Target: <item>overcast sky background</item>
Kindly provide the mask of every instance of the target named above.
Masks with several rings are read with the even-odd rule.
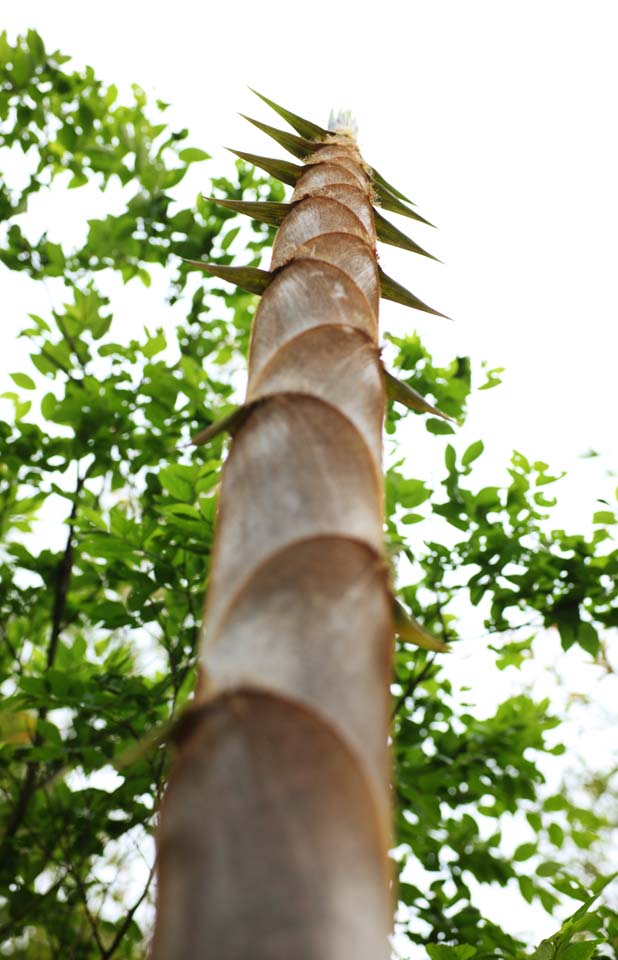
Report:
[[[618,6],[611,0],[520,0],[516,3],[491,0],[384,0],[368,9],[351,2],[258,2],[153,4],[137,0],[90,5],[72,0],[32,0],[22,5],[0,0],[1,26],[11,34],[34,27],[48,46],[74,56],[76,65],[91,64],[101,78],[120,85],[138,81],[148,92],[173,104],[173,123],[191,128],[190,144],[206,149],[214,158],[193,172],[186,188],[195,192],[232,163],[223,144],[257,153],[283,155],[274,144],[238,116],[238,111],[284,126],[246,89],[249,84],[306,117],[325,125],[332,107],[352,108],[360,125],[359,143],[366,159],[416,202],[420,212],[439,227],[437,231],[408,222],[398,224],[445,263],[441,265],[388,248],[381,250],[383,268],[425,300],[454,318],[454,324],[385,304],[382,327],[395,332],[418,329],[435,355],[446,362],[458,354],[506,368],[503,386],[472,400],[467,425],[459,431],[458,447],[482,437],[487,448],[478,470],[486,482],[498,482],[513,448],[569,474],[558,486],[560,523],[579,531],[589,523],[598,496],[615,503],[617,431],[616,427],[618,158],[616,128]],[[8,284],[3,271],[4,322],[0,327],[2,357],[10,357],[26,312],[49,309],[45,296],[22,277]],[[38,213],[53,239],[66,236],[83,215],[81,190]],[[556,922],[536,913],[518,926],[540,936],[550,933]],[[405,436],[413,459],[437,439],[421,437],[418,422]],[[458,668],[472,683],[479,675],[478,647],[462,656]],[[494,919],[513,925],[512,911],[500,890],[491,901]],[[591,674],[589,684],[608,705],[617,691]],[[136,281],[123,293],[127,312],[145,296]],[[499,699],[512,681],[508,671],[492,682],[491,698]],[[576,685],[588,682],[576,663],[564,669]],[[104,216],[108,197],[92,198],[92,216]],[[560,655],[554,639],[548,641],[546,663]],[[542,693],[546,682],[539,674],[527,678]],[[153,320],[135,313],[137,328]]]

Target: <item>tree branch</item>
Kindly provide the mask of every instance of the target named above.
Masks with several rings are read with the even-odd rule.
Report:
[[[105,949],[102,943],[95,918],[90,911],[87,898],[87,891],[76,869],[69,868],[69,872],[75,883],[79,895],[83,905],[85,914],[98,950],[101,957],[105,957]]]
[[[71,576],[73,559],[73,541],[78,499],[88,471],[83,477],[78,476],[72,508],[69,518],[69,528],[65,548],[57,570],[52,615],[52,625],[46,660],[47,669],[52,667],[56,657],[59,639],[64,620],[68,590]],[[32,797],[38,786],[37,779],[37,762],[28,761],[26,773],[12,814],[7,823],[2,840],[2,847],[16,834],[24,819]],[[47,712],[46,707],[41,707],[38,712],[39,719],[45,719]],[[36,734],[34,744],[40,743],[40,737]]]
[[[117,949],[130,925],[137,910],[147,896],[155,871],[154,864],[151,869],[143,892],[127,913],[112,942],[109,948],[102,953],[102,960],[109,960]]]
[[[78,477],[71,513],[69,519],[69,529],[64,552],[57,571],[52,618],[52,628],[47,656],[47,668],[52,667],[55,659],[66,608],[66,602],[73,564],[73,542],[75,523],[77,512],[78,499],[85,480],[85,474],[83,478]]]

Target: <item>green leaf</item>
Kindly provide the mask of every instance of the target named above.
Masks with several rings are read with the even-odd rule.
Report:
[[[114,84],[110,84],[107,88],[103,101],[105,107],[110,107],[114,103],[117,98],[118,94],[118,87]]]
[[[475,956],[477,952],[475,947],[467,944],[465,945],[449,946],[440,944],[427,944],[425,948],[430,960],[469,960]]]
[[[527,842],[518,846],[514,852],[513,857],[513,861],[524,861],[528,859],[537,852],[538,843]]]
[[[426,518],[423,515],[414,513],[404,514],[401,518],[401,522],[406,525],[411,525],[422,521]]]
[[[32,378],[24,373],[11,373],[10,376],[11,378],[18,387],[29,390],[35,389],[36,385]]]
[[[551,823],[548,828],[548,835],[551,842],[557,847],[561,847],[564,842],[565,836],[563,828],[557,823]]]
[[[435,435],[442,435],[453,434],[455,431],[450,425],[442,420],[429,419],[425,422],[425,426],[428,431],[429,432]]]
[[[467,466],[480,457],[484,450],[484,444],[482,440],[478,440],[470,445],[463,454],[461,462],[463,466]]]
[[[598,654],[600,646],[600,640],[597,632],[593,625],[586,621],[582,621],[577,627],[576,636],[577,643],[588,653],[593,657]]]
[[[610,511],[598,511],[593,514],[593,524],[605,524],[609,525],[617,523],[618,519],[614,513]]]
[[[45,56],[45,49],[43,41],[39,34],[35,30],[29,29],[26,35],[26,42],[30,52],[38,63],[43,63]]]
[[[189,147],[180,151],[178,156],[181,161],[188,164],[195,162],[198,162],[211,159],[211,156],[203,150],[197,148]]]
[[[537,949],[531,956],[530,960],[553,960],[553,958],[564,960],[566,949],[575,933],[586,928],[587,920],[587,915],[601,893],[618,875],[614,873],[609,876],[600,878],[593,886],[593,895],[587,898],[584,902],[562,925],[559,931],[549,938],[543,941]]]
[[[562,865],[555,861],[546,861],[539,865],[536,871],[537,875],[541,877],[548,877],[553,876],[562,869]]]
[[[600,940],[589,940],[584,942],[570,943],[559,955],[561,960],[589,960],[594,955],[597,946],[604,942]]]
[[[556,956],[556,948],[554,943],[550,940],[543,940],[541,943],[531,956],[530,960],[553,960]]]
[[[45,419],[53,419],[53,418],[58,406],[58,401],[56,397],[53,393],[47,393],[43,398],[41,402],[41,413]]]
[[[148,334],[148,339],[142,349],[144,356],[150,359],[158,353],[165,349],[167,344],[164,332],[160,330],[153,336]]]
[[[195,495],[194,482],[187,474],[187,468],[180,465],[172,465],[159,471],[159,480],[163,486],[175,499],[192,503]]]
[[[240,231],[240,226],[237,226],[227,232],[221,241],[221,250],[227,250],[230,246]]]

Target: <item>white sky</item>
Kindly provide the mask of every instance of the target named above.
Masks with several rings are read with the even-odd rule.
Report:
[[[616,123],[618,7],[613,0],[466,0],[385,0],[366,9],[357,2],[255,2],[154,4],[135,0],[93,6],[71,0],[32,0],[22,5],[0,0],[0,25],[12,34],[34,26],[48,45],[92,65],[100,77],[120,84],[134,81],[174,105],[174,121],[191,129],[190,143],[213,154],[213,162],[198,167],[204,184],[230,163],[222,144],[266,155],[282,155],[274,143],[237,116],[238,111],[284,126],[245,88],[248,84],[310,119],[325,124],[331,107],[351,107],[360,122],[360,145],[368,161],[417,203],[419,211],[440,228],[436,231],[407,221],[397,224],[445,262],[444,266],[388,248],[381,250],[384,268],[425,300],[457,320],[452,324],[386,304],[383,326],[394,331],[419,329],[439,359],[461,354],[507,368],[503,386],[474,401],[459,443],[484,438],[483,476],[493,482],[514,448],[570,474],[560,485],[561,520],[578,530],[595,508],[594,497],[614,498],[617,441],[615,372],[618,365],[618,295],[616,282],[618,195]],[[4,291],[11,303],[0,330],[0,349],[8,356],[26,311],[35,309],[22,277]],[[555,922],[538,920],[538,933],[547,934]],[[603,455],[593,460],[577,459],[592,448]],[[413,458],[419,428],[409,435]],[[76,216],[81,191],[74,191]]]

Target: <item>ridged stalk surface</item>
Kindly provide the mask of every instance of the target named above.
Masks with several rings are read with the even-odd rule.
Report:
[[[157,960],[377,960],[388,957],[392,911],[387,854],[390,839],[388,717],[392,609],[383,545],[382,422],[385,403],[384,375],[378,352],[378,306],[380,294],[372,184],[352,136],[334,133],[309,155],[275,239],[269,279],[252,327],[245,411],[235,430],[221,485],[216,534],[202,633],[200,702],[180,739],[162,812],[158,838],[158,915],[152,956]]]

